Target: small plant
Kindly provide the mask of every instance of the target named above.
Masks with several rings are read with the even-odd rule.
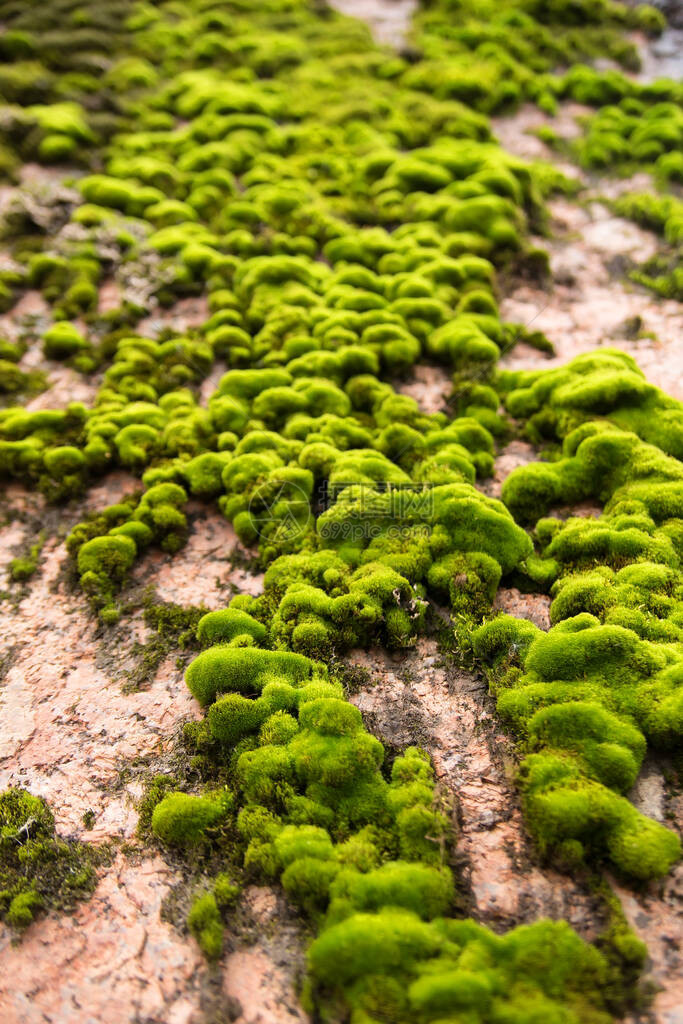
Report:
[[[78,900],[86,898],[93,892],[96,883],[95,866],[97,859],[87,845],[62,840],[56,835],[53,815],[44,801],[21,789],[9,789],[0,794],[0,917],[16,930],[25,929],[41,911],[71,909]]]
[[[45,533],[43,530],[39,535],[35,543],[30,546],[28,554],[24,556],[17,557],[10,562],[9,569],[9,574],[12,581],[17,582],[24,582],[31,578],[37,570],[40,554],[45,541]]]

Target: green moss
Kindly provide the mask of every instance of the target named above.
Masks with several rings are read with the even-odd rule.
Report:
[[[73,324],[63,321],[55,324],[44,333],[43,348],[46,357],[59,360],[70,358],[87,347],[87,342],[79,330]]]
[[[215,895],[211,893],[206,893],[195,898],[190,910],[187,921],[188,928],[197,941],[206,957],[211,960],[216,960],[220,958],[223,948],[223,926]]]
[[[267,632],[263,625],[245,612],[235,608],[221,610],[208,613],[201,618],[197,627],[197,638],[204,645],[211,645],[223,642],[228,642],[241,635],[247,635],[253,638],[256,643],[263,641]]]
[[[179,792],[167,794],[155,807],[151,819],[151,827],[156,836],[169,845],[185,846],[197,844],[204,837],[206,830],[219,825],[226,815],[231,805],[230,794],[225,793],[218,796],[196,796]]]
[[[596,782],[583,781],[572,762],[545,754],[529,756],[524,766],[527,782],[525,799],[530,822],[543,848],[571,839],[578,839],[589,847],[600,841],[605,853],[617,868],[626,875],[641,880],[659,877],[667,872],[680,855],[680,842],[677,836],[657,823],[643,817],[628,801]]]
[[[245,736],[259,728],[268,712],[261,702],[249,699],[239,694],[233,693],[221,697],[209,708],[208,717],[209,726],[212,736],[224,743],[234,745]]]
[[[145,491],[76,525],[66,543],[103,622],[119,618],[114,598],[136,559],[153,544],[173,555],[197,525],[198,502],[216,502],[266,577],[260,596],[239,595],[222,611],[146,609],[153,631],[130,681],[142,685],[169,653],[211,644],[187,669],[187,683],[208,714],[183,733],[191,760],[180,780],[154,779],[141,807],[141,833],[154,825],[213,871],[225,853],[255,881],[279,881],[318,929],[309,993],[313,1014],[327,1020],[527,1019],[598,1024],[632,987],[628,933],[609,963],[561,926],[545,924],[499,936],[450,917],[449,822],[437,805],[431,766],[414,748],[390,761],[328,671],[350,646],[408,647],[430,626],[429,601],[450,607],[460,650],[487,662],[501,711],[527,754],[520,788],[538,844],[571,870],[607,862],[634,877],[662,872],[675,855],[670,834],[633,816],[623,795],[639,770],[645,742],[672,749],[681,737],[680,602],[674,581],[683,554],[680,407],[647,383],[629,357],[604,349],[546,373],[495,373],[499,355],[520,337],[546,352],[548,340],[500,321],[498,270],[547,276],[547,260],[527,239],[545,229],[543,196],[575,187],[548,166],[526,164],[494,143],[486,115],[530,101],[553,113],[568,99],[598,108],[567,149],[588,166],[652,167],[662,189],[679,178],[680,88],[672,82],[645,83],[595,64],[600,57],[633,71],[639,60],[629,32],[662,27],[655,12],[605,2],[429,2],[417,11],[409,55],[378,51],[364,26],[302,3],[235,4],[228,11],[196,2],[134,10],[116,0],[112,5],[3,10],[3,140],[0,169],[13,176],[25,160],[67,160],[85,168],[72,194],[45,205],[11,200],[3,226],[18,267],[0,272],[0,306],[7,311],[27,286],[39,289],[50,310],[44,351],[88,375],[101,371],[91,404],[61,410],[0,409],[0,470],[56,500],[70,499],[116,467],[141,478]],[[676,295],[677,206],[664,192],[657,200],[624,199],[621,211],[663,231],[668,249],[634,274],[663,294]],[[389,382],[427,358],[457,377],[448,410],[428,415]],[[475,484],[493,473],[495,450],[513,427],[550,454],[508,478],[502,503],[486,498]],[[487,622],[499,583],[552,591],[550,633],[502,615]],[[216,884],[195,903],[189,924],[210,957],[220,955],[223,909],[235,898],[232,881]],[[20,394],[29,384],[17,363],[36,331],[29,323],[25,341],[3,349],[5,394]],[[605,505],[604,515],[540,522],[532,539],[520,525],[585,499]],[[184,297],[195,304],[149,338],[141,318]],[[121,289],[120,308],[98,314],[98,290],[112,281]],[[217,787],[226,783],[240,806],[238,838]],[[17,920],[30,913],[33,897],[20,892],[10,914]]]
[[[12,559],[9,565],[9,574],[11,579],[16,582],[24,582],[32,577],[37,570],[40,554],[45,541],[45,534],[43,530],[39,535],[35,543],[31,545],[27,555]]]
[[[218,907],[222,910],[233,906],[239,896],[241,889],[239,885],[232,880],[231,876],[225,873],[220,873],[215,879],[213,883],[213,894]]]
[[[187,684],[193,695],[204,705],[210,704],[217,694],[232,690],[245,693],[258,693],[271,675],[278,675],[294,684],[302,682],[310,676],[313,666],[308,658],[288,652],[277,652],[246,648],[213,647],[199,655],[190,665],[185,676]]]
[[[76,842],[63,840],[56,834],[53,816],[46,802],[22,789],[9,789],[0,794],[0,914],[6,923],[17,930],[25,929],[42,910],[71,910],[78,900],[86,898],[93,892],[96,883],[95,866],[98,859],[87,846]]]
[[[414,912],[418,917],[428,920],[445,915],[453,899],[453,883],[449,872],[424,865],[393,861],[365,874],[341,871],[331,887],[332,900],[342,902],[357,911],[377,911],[386,906],[401,908]]]
[[[31,395],[41,392],[47,387],[47,377],[40,371],[33,371],[25,372],[17,366],[14,359],[0,358],[0,393],[4,395],[16,395],[20,394]],[[11,351],[7,355],[14,355]]]
[[[137,552],[135,541],[127,536],[118,535],[93,538],[85,542],[78,551],[77,564],[82,586],[98,603],[106,606],[111,601],[115,589],[124,579],[134,562]]]

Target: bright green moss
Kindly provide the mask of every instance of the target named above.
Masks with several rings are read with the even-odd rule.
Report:
[[[209,707],[208,718],[209,728],[213,736],[222,742],[233,745],[245,736],[259,728],[267,711],[260,702],[248,699],[239,694],[226,694]]]
[[[276,745],[267,745],[252,751],[247,751],[240,755],[237,766],[237,774],[238,780],[247,800],[269,806],[276,806],[281,792],[292,785],[294,778],[294,769],[292,755],[288,747]]]
[[[506,395],[506,406],[512,415],[528,418],[524,431],[534,440],[539,440],[550,433],[565,440],[565,453],[574,456],[576,449],[568,437],[579,425],[597,417],[605,417],[624,430],[636,433],[645,441],[658,446],[667,453],[679,457],[683,451],[683,438],[680,405],[646,382],[633,358],[612,348],[575,357],[566,367],[546,372],[536,371],[500,375]],[[591,430],[605,429],[604,423]]]
[[[157,837],[170,845],[185,846],[197,844],[204,836],[207,830],[218,825],[225,817],[230,805],[229,793],[218,796],[196,796],[179,792],[173,792],[164,797],[154,809],[151,820],[151,827]]]
[[[381,915],[355,914],[347,920],[326,930],[314,941],[309,951],[309,962],[313,978],[320,983],[343,987],[364,974],[391,973],[409,965],[416,960],[436,955],[444,941],[434,929],[409,912],[385,910]]]
[[[529,756],[523,767],[526,777],[525,799],[529,820],[542,848],[552,847],[568,839],[577,839],[589,847],[604,843],[604,852],[619,870],[629,877],[643,880],[659,877],[667,872],[680,855],[680,841],[674,833],[641,815],[628,801],[596,782],[582,780],[576,768],[570,763],[551,754]]]
[[[60,322],[55,324],[44,333],[43,347],[46,357],[60,360],[70,358],[87,347],[88,343],[78,329],[73,325],[67,322]]]
[[[340,737],[321,734],[312,729],[304,729],[289,743],[289,749],[297,775],[305,784],[318,783],[324,787],[346,788],[361,780],[372,779],[383,759],[384,751],[379,741],[364,732]]]
[[[638,647],[638,637],[631,632],[616,626],[599,626],[596,622],[571,633],[555,631],[538,637],[530,647],[525,663],[526,667],[542,678],[550,680],[558,678],[575,679],[594,671],[608,672],[613,671],[617,664],[625,661],[636,654]]]
[[[299,730],[298,722],[294,717],[283,710],[279,710],[270,715],[263,724],[259,732],[259,743],[264,746],[271,745],[286,746]]]
[[[477,656],[483,660],[494,662],[501,658],[514,657],[520,660],[524,659],[532,642],[542,634],[539,628],[529,621],[516,619],[508,615],[499,615],[477,629],[472,638],[473,648]]]
[[[121,583],[132,566],[137,554],[137,548],[134,540],[126,536],[118,535],[92,538],[82,545],[78,551],[77,562],[83,588],[98,602],[106,603],[111,597],[117,585]]]
[[[188,928],[199,944],[202,950],[209,960],[218,960],[223,950],[223,926],[214,893],[206,893],[195,898],[190,910],[187,921]]]
[[[217,905],[220,910],[225,909],[234,905],[238,898],[241,890],[240,885],[234,882],[230,875],[221,872],[214,881],[213,886],[213,894]]]
[[[449,872],[424,865],[393,861],[365,874],[343,871],[338,875],[331,888],[332,900],[342,901],[357,912],[377,911],[386,906],[407,909],[426,920],[442,916],[446,913],[453,898],[453,882]]]
[[[31,545],[26,555],[12,559],[9,565],[9,576],[12,581],[23,582],[31,578],[37,569],[40,555],[45,539],[45,534],[43,530],[33,545]]]
[[[352,645],[406,647],[426,628],[428,600],[448,605],[478,657],[492,662],[500,710],[530,749],[522,791],[539,845],[568,864],[608,860],[628,876],[659,874],[675,856],[669,833],[631,816],[622,794],[637,775],[645,740],[672,748],[680,735],[679,612],[673,580],[681,559],[681,409],[648,384],[630,358],[604,349],[547,374],[494,374],[495,363],[516,332],[499,320],[496,268],[516,260],[534,274],[548,268],[524,237],[543,228],[542,195],[570,187],[546,168],[531,168],[493,143],[485,114],[529,101],[553,112],[565,98],[603,106],[577,146],[586,165],[643,162],[676,181],[680,92],[672,82],[642,83],[590,65],[600,56],[635,70],[638,56],[624,30],[661,27],[656,14],[603,2],[472,4],[434,1],[418,11],[411,59],[378,51],[364,28],[335,14],[275,1],[225,10],[192,1],[181,6],[68,12],[80,23],[63,30],[62,8],[4,12],[2,96],[8,101],[0,165],[13,174],[21,159],[74,160],[98,172],[76,180],[83,199],[63,231],[35,222],[31,209],[7,211],[21,269],[0,274],[0,307],[9,308],[26,283],[40,289],[57,323],[45,336],[45,352],[104,376],[90,408],[60,412],[0,411],[0,469],[64,499],[116,465],[142,478],[146,492],[75,527],[67,543],[104,618],[114,618],[113,594],[141,552],[153,543],[173,554],[184,542],[200,501],[215,501],[265,571],[264,593],[203,617],[197,632],[206,649],[187,669],[188,687],[208,709],[206,721],[185,733],[201,778],[230,777],[242,806],[238,823],[248,878],[277,881],[322,930],[311,951],[313,1015],[397,1022],[459,1018],[604,1024],[603,988],[619,989],[602,958],[562,926],[545,923],[498,937],[470,922],[447,919],[454,887],[444,862],[450,823],[435,805],[432,766],[414,748],[393,760],[390,782],[381,771],[385,752],[320,664]],[[224,798],[171,793],[154,810],[159,838],[208,851],[228,820]],[[510,428],[499,412],[499,393],[530,439],[563,446],[562,459],[523,469],[506,483],[505,504],[486,498],[474,484],[493,472],[495,446]],[[457,373],[458,393],[446,411],[428,415],[388,382],[426,357]],[[502,616],[480,625],[505,577],[507,583],[553,587],[552,632]],[[222,952],[221,910],[236,898],[230,880],[199,896],[187,923],[209,957]],[[140,317],[184,298],[207,300],[210,316],[196,327],[156,329],[155,341],[134,333]],[[540,524],[533,541],[517,524],[585,498],[607,504],[602,517]],[[122,308],[98,314],[98,287],[112,278],[122,286]],[[645,213],[677,244],[676,216],[653,203]],[[17,923],[31,913],[36,896],[22,890],[7,909]],[[676,288],[673,270],[640,267],[664,289]],[[84,315],[97,350],[68,322]],[[10,350],[6,392],[22,383]]]
[[[252,637],[257,644],[263,641],[266,635],[266,630],[264,626],[247,613],[236,608],[230,608],[208,613],[200,619],[197,629],[197,639],[205,646],[228,642],[240,635],[246,634]]]
[[[331,886],[337,876],[339,869],[337,864],[315,858],[302,857],[293,861],[283,872],[281,878],[282,885],[289,897],[309,915],[315,915],[326,908],[329,899]]]
[[[645,752],[645,739],[639,731],[598,706],[576,701],[568,704],[555,705],[539,710],[529,722],[529,734],[532,744],[575,751],[581,755],[592,775],[609,787],[623,793],[628,792],[635,781]]]
[[[278,675],[296,685],[309,677],[313,667],[309,659],[295,653],[266,651],[250,648],[233,648],[218,646],[201,653],[188,667],[185,678],[192,693],[204,706],[211,703],[220,692],[235,691],[246,693],[258,693],[270,675]]]

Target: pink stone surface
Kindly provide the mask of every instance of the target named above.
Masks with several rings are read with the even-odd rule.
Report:
[[[513,587],[500,587],[496,595],[493,605],[493,611],[499,611],[518,618],[527,619],[542,629],[547,631],[550,627],[550,621],[549,610],[551,602],[550,597],[544,594],[525,594]]]
[[[171,557],[158,550],[151,551],[138,563],[133,572],[133,579],[142,583],[153,582],[158,598],[163,601],[186,605],[204,605],[211,610],[226,607],[234,593],[246,593],[256,596],[263,590],[263,574],[256,571],[252,572],[241,563],[250,556],[239,542],[232,526],[213,506],[201,505],[197,502],[191,502],[187,509],[190,521],[190,529],[187,544]]]
[[[476,485],[488,496],[500,499],[503,484],[508,475],[517,468],[538,460],[539,456],[534,446],[527,442],[517,439],[513,439],[497,452],[494,463],[493,475],[480,481]]]
[[[3,617],[7,628],[3,653],[10,647],[15,652],[0,693],[0,787],[23,785],[49,800],[59,828],[71,835],[84,834],[83,814],[90,809],[95,812],[95,825],[88,839],[132,838],[137,820],[133,794],[116,785],[120,770],[137,757],[161,753],[171,744],[177,724],[200,713],[178,670],[169,665],[155,677],[148,689],[125,694],[120,681],[98,666],[99,640],[97,622],[89,612],[83,595],[68,590],[61,576],[67,557],[64,545],[50,537],[42,551],[40,571],[33,577],[27,594],[16,605],[7,598],[3,601]],[[7,540],[15,540],[14,525]]]
[[[611,274],[607,265],[612,258],[627,252],[640,262],[653,254],[656,246],[653,235],[615,217],[602,204],[594,203],[585,209],[562,198],[550,203],[557,235],[548,245],[553,281],[546,289],[524,283],[504,299],[501,305],[501,315],[506,319],[544,332],[554,344],[556,355],[552,358],[520,344],[501,359],[501,368],[516,369],[547,368],[561,365],[577,355],[605,346],[615,347],[632,355],[648,379],[674,397],[683,398],[683,317],[680,304],[672,300],[659,300],[645,290]],[[641,320],[641,337],[633,339],[629,327],[635,317]]]
[[[651,883],[644,892],[634,892],[626,888],[613,879],[612,883],[621,902],[628,922],[648,947],[648,976],[657,990],[650,1010],[651,1018],[658,1024],[683,1024],[683,933],[681,909],[683,905],[683,865],[679,864],[672,871],[668,877],[659,883]],[[682,819],[678,818],[679,827]]]
[[[280,966],[258,945],[238,951],[229,956],[225,964],[223,978],[223,988],[226,996],[237,1002],[241,1010],[235,1020],[237,1024],[303,1024],[309,1019],[301,1009],[290,980]]]
[[[154,338],[165,328],[170,327],[179,332],[195,327],[201,326],[208,318],[209,314],[208,303],[206,296],[182,298],[168,308],[158,307],[137,323],[134,333],[146,337]]]
[[[202,1024],[209,969],[193,938],[161,919],[162,902],[183,877],[160,856],[149,853],[137,840],[138,802],[143,790],[141,778],[121,776],[129,766],[145,760],[163,763],[183,722],[201,717],[201,711],[187,689],[173,657],[165,660],[146,689],[128,693],[122,688],[133,642],[146,640],[147,630],[138,613],[132,617],[126,642],[110,658],[103,646],[103,634],[80,591],[67,584],[64,573],[68,558],[63,543],[51,535],[42,550],[39,570],[23,588],[10,590],[1,602],[5,631],[0,656],[12,655],[0,693],[0,787],[22,786],[50,801],[59,834],[95,844],[127,842],[109,865],[101,868],[96,892],[71,915],[40,917],[16,944],[9,928],[0,925],[0,948],[5,969],[0,978],[0,1020],[6,1024]],[[183,555],[149,554],[140,574],[162,600],[222,607],[241,582],[257,590],[261,584],[240,568],[235,576],[229,556],[237,541],[231,527],[216,511],[191,503],[190,512],[195,528]],[[291,1024],[308,1020],[298,1006],[291,966],[254,936],[230,936],[220,968],[225,1001],[230,993],[242,1024]],[[31,524],[46,514],[42,498],[13,485],[5,492],[5,509],[12,517],[0,529],[0,575],[4,580],[11,557],[31,540]],[[272,888],[249,886],[241,902],[253,927],[282,929],[280,906]],[[97,508],[120,499],[139,483],[125,473],[115,473],[89,493],[89,506]],[[293,931],[289,959],[300,957],[301,941]],[[82,821],[86,810],[95,813],[91,828]],[[84,510],[78,507],[70,513],[77,522]],[[222,578],[216,589],[210,573]]]
[[[413,369],[412,378],[407,381],[396,382],[395,386],[397,391],[414,399],[418,404],[421,411],[427,414],[446,411],[446,403],[452,389],[451,376],[445,367],[418,364]]]
[[[158,856],[133,861],[120,854],[102,874],[93,898],[79,906],[71,916],[45,918],[30,927],[19,945],[12,945],[9,930],[0,925],[0,945],[3,967],[0,977],[0,1018],[4,1024],[121,1024],[136,1021],[164,1024],[200,1024],[200,989],[207,969],[202,956],[195,944],[159,918],[162,900],[179,877]]]

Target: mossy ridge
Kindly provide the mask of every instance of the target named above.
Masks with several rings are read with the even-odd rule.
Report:
[[[566,924],[544,922],[511,931],[503,940],[472,922],[446,918],[454,897],[453,881],[440,840],[450,826],[434,803],[434,775],[427,755],[413,747],[395,759],[389,780],[381,773],[382,745],[365,731],[359,711],[343,698],[341,687],[319,662],[242,645],[245,634],[253,640],[259,623],[248,624],[246,612],[239,617],[242,634],[231,635],[238,618],[225,618],[224,643],[207,649],[187,672],[188,683],[194,692],[199,677],[213,680],[207,719],[188,733],[188,740],[200,750],[213,743],[212,757],[229,767],[228,789],[195,795],[172,791],[174,781],[162,778],[145,811],[145,819],[161,840],[186,851],[213,842],[211,830],[239,830],[244,862],[232,876],[198,892],[187,922],[209,959],[221,955],[223,924],[219,896],[225,886],[230,903],[235,897],[240,877],[279,880],[287,893],[320,932],[310,949],[306,1002],[324,1017],[343,1005],[365,1020],[381,1019],[390,1007],[393,1021],[434,1020],[465,1008],[479,1020],[497,1020],[500,1013],[537,1011],[571,1021],[607,1022],[624,996],[625,958],[620,962],[583,943]],[[225,657],[231,652],[235,670],[225,676]],[[562,964],[549,978],[547,957]],[[198,632],[217,628],[220,620],[210,619]],[[632,949],[631,974],[638,958]]]
[[[643,169],[649,171],[665,195],[636,197],[636,202],[617,201],[622,213],[656,228],[666,220],[666,236],[674,254],[661,256],[629,272],[632,280],[667,298],[682,298],[683,274],[680,268],[680,215],[668,214],[681,206],[675,189],[683,180],[683,85],[663,77],[645,84],[618,70],[599,71],[591,63],[607,54],[627,72],[640,69],[640,56],[625,30],[635,25],[656,36],[666,25],[661,12],[647,5],[581,2],[528,3],[517,0],[496,4],[473,3],[469,0],[428,0],[417,20],[414,38],[424,57],[401,80],[440,98],[458,98],[486,112],[505,112],[531,100],[551,117],[562,103],[572,100],[597,109],[595,113],[579,118],[581,133],[570,140],[560,137],[551,125],[544,125],[537,133],[544,142],[588,170],[627,176]],[[562,189],[567,186],[556,177],[548,176],[548,187]]]
[[[680,183],[683,178],[683,166],[681,162],[681,144],[683,140],[683,116],[680,91],[666,89],[666,82],[661,81],[662,95],[649,95],[627,87],[615,91],[599,112],[588,119],[584,136],[570,147],[579,163],[586,168],[611,168],[616,165],[624,175],[646,166],[665,188],[670,183]]]
[[[346,92],[336,76],[319,81],[310,97],[310,76],[300,57],[276,70],[293,79],[308,99],[287,122],[284,100],[293,90],[274,77],[266,84],[232,82],[230,57],[223,72],[184,72],[189,94],[150,82],[144,101],[155,108],[146,144],[139,131],[118,136],[106,173],[88,176],[78,184],[86,201],[72,216],[80,231],[95,231],[65,252],[28,253],[27,279],[59,302],[54,315],[68,318],[91,310],[96,286],[106,271],[93,240],[105,228],[127,258],[142,244],[169,262],[164,301],[183,294],[197,294],[208,282],[213,311],[204,336],[159,343],[131,336],[121,338],[79,445],[86,460],[73,475],[76,488],[116,462],[138,472],[157,460],[231,448],[231,434],[243,425],[240,402],[216,402],[209,420],[201,409],[190,417],[191,396],[175,391],[204,377],[214,357],[228,357],[233,365],[286,364],[299,379],[301,394],[272,396],[283,410],[345,410],[345,402],[317,388],[318,375],[340,383],[361,372],[394,374],[408,369],[428,343],[437,357],[460,365],[495,360],[504,332],[497,320],[491,266],[479,256],[519,249],[524,218],[540,208],[540,196],[528,168],[488,143],[487,121],[456,103],[431,103],[407,92],[395,125],[386,126],[386,104],[397,88],[386,78],[386,60],[365,39],[357,56],[358,27],[316,21],[295,4],[283,26],[298,31],[304,21],[309,39],[325,54],[333,37],[339,53],[339,74],[356,77],[358,59],[380,93],[371,122],[379,149],[391,155],[378,163],[367,158],[369,138],[349,139],[343,124],[350,111],[334,106]],[[11,439],[4,472],[23,477],[40,471],[46,448],[59,439],[30,422]],[[196,172],[196,149],[224,134],[248,135],[249,144],[223,174],[214,169],[215,153]],[[179,59],[185,23],[164,25],[162,14],[136,26],[136,46],[151,47],[154,33],[162,32],[169,61]],[[94,354],[69,323],[59,321],[45,336],[49,351],[73,355],[84,367]],[[340,162],[319,166],[319,128],[309,123],[320,116],[319,88],[330,90],[330,133],[339,143]],[[294,133],[295,149],[280,191],[270,183],[274,161],[287,163],[287,132]],[[193,130],[174,137],[160,111],[191,116]],[[358,177],[353,204],[335,198],[351,167]],[[341,272],[324,274],[316,256],[322,250]],[[117,409],[133,400],[142,403],[131,423]],[[241,177],[242,198],[226,207],[222,198],[235,198],[235,173]],[[133,223],[156,228],[148,240],[132,231]],[[379,225],[397,220],[405,222],[395,237]],[[222,82],[220,111],[206,106]],[[412,282],[411,273],[427,252],[432,257]],[[436,331],[457,312],[457,330]],[[253,26],[237,18],[236,30],[253,34]],[[428,145],[446,130],[457,138]],[[426,118],[415,119],[415,107],[424,105]],[[414,151],[409,158],[399,151],[404,144]],[[409,218],[404,207],[421,204]],[[394,129],[402,137],[399,145],[391,141]],[[150,145],[159,156],[144,155]],[[203,17],[213,26],[213,11]],[[356,227],[368,220],[377,227]],[[255,414],[270,406],[263,400]]]
[[[590,62],[607,55],[629,72],[639,69],[640,59],[636,48],[625,33],[634,26],[657,36],[667,24],[660,12],[645,4],[635,8],[619,3],[565,0],[550,3],[515,0],[499,3],[470,0],[427,0],[417,18],[414,39],[426,57],[405,77],[410,83],[439,96],[457,97],[485,111],[504,111],[530,99],[552,114],[558,101],[567,98],[598,107],[627,96],[648,99],[676,99],[680,94],[678,84],[663,79],[651,85],[638,83],[618,71],[597,71]]]
[[[21,932],[42,912],[71,910],[79,900],[87,898],[94,890],[96,882],[95,866],[103,861],[105,854],[79,842],[62,840],[56,833],[53,815],[45,801],[22,789],[12,788],[0,793],[0,915],[7,924]]]
[[[606,429],[609,423],[638,435],[644,441],[679,460],[683,459],[683,409],[681,404],[647,381],[632,356],[611,347],[576,357],[563,367],[549,371],[504,371],[499,373],[496,381],[508,412],[522,423],[523,436],[536,443],[563,443],[565,455],[575,455],[579,444],[590,435]]]
[[[488,621],[473,636],[475,654],[489,666],[500,710],[523,741],[528,754],[520,769],[528,820],[542,850],[552,851],[567,863],[605,858],[627,876],[643,880],[664,875],[681,854],[679,837],[638,813],[625,797],[636,780],[647,746],[668,751],[680,744],[683,667],[683,596],[679,579],[683,549],[683,409],[646,382],[629,356],[610,351],[581,357],[558,371],[501,375],[500,383],[508,410],[526,421],[528,436],[562,442],[562,457],[554,462],[533,464],[511,473],[503,487],[503,499],[519,520],[534,523],[538,551],[522,567],[528,578],[552,593],[551,630],[545,634],[532,625],[503,616]],[[568,518],[540,517],[544,512],[587,499],[604,504],[603,514]]]
[[[89,176],[79,183],[86,202],[73,216],[85,228],[118,216],[149,219],[157,230],[147,243],[178,266],[178,294],[197,292],[208,278],[213,314],[207,326],[206,340],[173,338],[162,344],[132,336],[121,338],[94,410],[83,425],[82,462],[70,476],[76,489],[114,462],[138,472],[176,455],[183,461],[201,453],[201,462],[188,467],[191,489],[206,495],[217,492],[222,455],[250,423],[287,429],[282,418],[313,410],[334,415],[348,411],[347,400],[308,375],[321,374],[341,384],[360,371],[394,373],[410,366],[423,350],[458,367],[494,363],[505,333],[497,319],[490,264],[480,257],[519,248],[524,217],[538,211],[540,198],[532,172],[488,142],[487,122],[457,103],[420,101],[428,114],[423,138],[405,138],[413,153],[404,156],[383,138],[378,119],[371,122],[384,157],[357,161],[369,141],[348,142],[335,106],[329,130],[339,136],[341,163],[359,168],[356,209],[335,199],[341,164],[318,167],[318,127],[309,138],[299,127],[313,111],[320,118],[319,81],[316,85],[314,109],[302,101],[289,183],[278,192],[269,184],[275,154],[281,160],[283,143],[272,135],[285,117],[279,74],[305,85],[309,71],[298,53],[266,84],[232,82],[230,57],[223,72],[183,72],[188,92],[150,80],[144,102],[192,119],[193,130],[175,137],[161,117],[152,120],[148,142],[154,141],[155,159],[147,157],[140,132],[119,136],[106,173]],[[193,410],[192,393],[177,390],[178,382],[197,383],[216,355],[228,355],[235,365],[265,362],[291,368],[290,377],[244,410],[240,394],[217,399],[208,412]],[[359,59],[379,90],[377,112],[386,131],[383,91],[395,90],[399,64],[390,73],[366,40],[354,62],[350,59],[358,31],[348,22],[338,42],[339,72],[357,75]],[[211,169],[217,154],[199,168],[207,183],[198,187],[195,163],[182,161],[201,140],[247,130],[254,147],[222,175]],[[52,437],[27,423],[10,443],[6,471],[20,475],[39,471]],[[136,44],[143,50],[162,32],[169,62],[178,59],[186,23],[166,25],[162,13],[136,24]],[[285,22],[289,29],[305,28],[324,53],[330,41],[329,29],[293,5]],[[294,249],[243,247],[257,224],[298,242]],[[235,196],[234,174],[241,177],[243,210],[228,204],[236,224],[218,224],[218,195]],[[31,258],[30,271],[35,281],[49,280],[64,265],[43,254]],[[393,235],[377,227],[356,229],[353,221],[368,214],[367,203],[374,205],[373,223],[404,221]],[[246,537],[254,534],[253,517],[231,502],[228,511]],[[429,145],[429,132],[442,132],[449,116],[458,139]],[[291,549],[292,538],[275,522],[270,531],[276,535],[275,555]],[[472,416],[495,431],[500,428],[494,411],[473,406]],[[410,436],[396,431],[378,440],[391,451],[410,443]],[[313,144],[317,185],[301,184]],[[313,256],[321,247],[340,273],[326,273]],[[287,506],[284,517],[307,516],[305,501]],[[85,248],[77,260],[84,273],[98,262]],[[287,474],[284,483],[295,490],[307,487],[304,476]],[[242,240],[234,250],[222,240],[227,227]],[[220,105],[206,107],[226,74]],[[619,23],[620,17],[610,8],[597,19]],[[332,95],[341,92],[337,79],[324,79]],[[409,280],[415,260],[421,260],[420,273]],[[476,469],[485,473],[486,460],[481,456]],[[316,349],[330,345],[329,359]],[[238,33],[250,28],[237,18]],[[180,470],[161,470],[161,479]],[[205,15],[213,29],[215,13]],[[408,93],[411,110],[418,101]],[[289,311],[281,314],[283,296]]]
[[[125,123],[124,105],[120,101],[110,73],[102,75],[103,68],[115,67],[117,53],[125,52],[127,40],[126,21],[135,6],[128,0],[113,0],[104,9],[101,4],[58,0],[45,7],[17,4],[8,0],[0,5],[0,17],[5,27],[0,48],[2,59],[0,90],[2,97],[3,126],[0,153],[0,170],[4,177],[14,178],[22,162],[34,160],[47,164],[88,165],[96,159],[97,149]]]
[[[183,508],[187,501],[187,494],[181,487],[172,483],[164,483],[150,488],[141,495],[133,494],[74,527],[66,539],[67,552],[75,559],[82,587],[89,596],[104,622],[116,622],[121,612],[115,602],[116,591],[124,582],[137,557],[153,542],[169,553],[176,551],[184,544],[187,531],[187,521]]]

